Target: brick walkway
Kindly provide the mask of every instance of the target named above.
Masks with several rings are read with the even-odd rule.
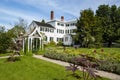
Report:
[[[96,75],[97,74],[100,75],[102,77],[108,78],[112,80],[120,80],[120,75],[118,75],[116,74],[103,71],[97,71]],[[50,59],[42,56],[43,55],[33,55],[33,57],[47,61],[58,64],[64,66],[69,66],[69,63],[57,60]]]

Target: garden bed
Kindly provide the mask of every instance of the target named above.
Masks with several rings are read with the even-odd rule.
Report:
[[[83,49],[79,48],[81,49],[68,48],[65,50],[61,49],[57,49],[53,48],[54,49],[50,49],[47,51],[46,52],[44,55],[46,57],[54,59],[63,61],[73,63],[73,61],[74,63],[73,58],[79,55],[80,54],[85,54],[91,57],[93,57],[99,60],[105,61],[99,64],[100,65],[97,69],[106,71],[118,74],[120,75],[120,57],[119,48],[110,48],[94,49],[89,49],[81,48]]]

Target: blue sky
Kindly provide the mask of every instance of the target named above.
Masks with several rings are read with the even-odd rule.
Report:
[[[46,22],[47,21],[50,19],[50,11],[53,10],[55,15],[55,19],[60,19],[61,16],[64,16],[65,18],[65,20],[69,20],[78,18],[80,15],[80,11],[86,9],[90,8],[95,11],[98,7],[99,5],[103,4],[107,4],[111,5],[116,4],[114,5],[120,6],[120,0],[0,0],[0,25],[5,26],[7,30],[8,29],[12,28],[17,21],[18,23],[18,19],[21,18],[25,19],[28,23],[29,25],[33,19],[34,20],[41,21],[43,18]]]

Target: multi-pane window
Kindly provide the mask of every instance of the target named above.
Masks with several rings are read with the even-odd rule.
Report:
[[[65,37],[65,41],[68,41],[68,37]]]
[[[60,23],[57,23],[57,25],[60,25]]]
[[[63,38],[57,38],[58,43],[60,41],[64,42],[63,41]]]
[[[50,37],[50,41],[53,41],[53,37]]]
[[[62,23],[57,23],[58,26],[64,26],[64,24]]]
[[[64,26],[64,24],[61,24],[61,26]]]

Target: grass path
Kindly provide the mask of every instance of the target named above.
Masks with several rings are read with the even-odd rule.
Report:
[[[102,77],[108,78],[112,80],[120,80],[120,75],[115,74],[103,71],[97,71],[96,75],[97,74],[100,75]],[[51,59],[43,57],[44,56],[38,55],[33,55],[33,57],[47,61],[51,62],[64,66],[69,66],[69,63],[61,61]]]

